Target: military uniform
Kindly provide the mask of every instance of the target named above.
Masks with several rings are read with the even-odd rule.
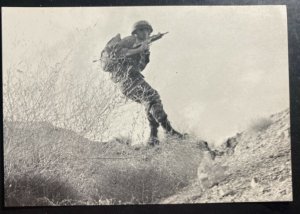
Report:
[[[148,50],[131,56],[126,56],[127,51],[135,46],[138,41],[133,31],[132,35],[124,38],[119,43],[116,49],[116,53],[120,58],[118,65],[111,74],[111,79],[120,86],[122,92],[125,96],[134,101],[139,103],[144,104],[151,131],[150,134],[149,144],[154,144],[158,143],[157,135],[157,131],[160,124],[164,128],[166,132],[172,135],[176,135],[178,137],[182,137],[182,135],[171,127],[170,123],[167,118],[167,115],[163,108],[162,102],[159,95],[157,91],[150,86],[144,79],[144,77],[141,73],[149,62],[150,53]],[[135,29],[138,27],[134,27]]]

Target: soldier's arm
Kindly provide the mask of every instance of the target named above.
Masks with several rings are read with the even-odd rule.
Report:
[[[150,53],[148,50],[145,55],[144,54],[144,58],[143,56],[139,64],[139,67],[142,72],[150,61]]]
[[[120,55],[123,56],[127,57],[130,56],[144,52],[144,51],[149,49],[149,45],[146,43],[137,48],[122,48],[120,51]]]
[[[124,56],[130,56],[141,53],[143,50],[140,46],[139,48],[131,49],[124,49],[123,48]]]
[[[137,48],[133,48],[134,45],[136,41],[136,38],[132,36],[128,36],[121,40],[118,46],[118,52],[119,56],[124,56],[126,57],[141,53],[142,52],[147,49],[149,49],[149,45],[147,43],[143,43],[142,45]]]

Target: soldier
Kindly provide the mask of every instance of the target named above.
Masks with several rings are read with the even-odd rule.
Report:
[[[150,127],[150,136],[148,142],[149,145],[153,146],[160,143],[157,135],[159,126],[160,124],[167,134],[179,138],[183,138],[183,135],[177,131],[172,127],[164,110],[160,96],[157,91],[150,86],[144,79],[144,77],[141,73],[149,62],[150,51],[149,50],[149,45],[146,41],[149,39],[150,35],[153,30],[151,25],[146,21],[139,21],[134,24],[131,35],[124,38],[119,42],[115,51],[116,55],[122,59],[122,63],[119,64],[118,68],[113,70],[111,73],[111,79],[120,86],[121,92],[128,98],[145,106],[146,112]],[[139,48],[135,48],[138,44]]]

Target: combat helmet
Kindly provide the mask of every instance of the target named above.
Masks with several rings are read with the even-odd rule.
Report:
[[[150,34],[153,30],[153,29],[151,25],[146,21],[144,20],[143,20],[136,22],[133,26],[132,33],[131,33],[132,35],[135,34],[136,30],[140,29],[147,28],[150,30]]]

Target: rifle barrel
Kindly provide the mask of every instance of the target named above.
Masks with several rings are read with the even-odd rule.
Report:
[[[162,38],[162,36],[170,32],[164,32],[166,33],[162,33],[151,36],[148,40],[145,41],[149,44],[161,38]],[[141,46],[143,42],[142,42],[138,44],[133,48],[137,48]]]

